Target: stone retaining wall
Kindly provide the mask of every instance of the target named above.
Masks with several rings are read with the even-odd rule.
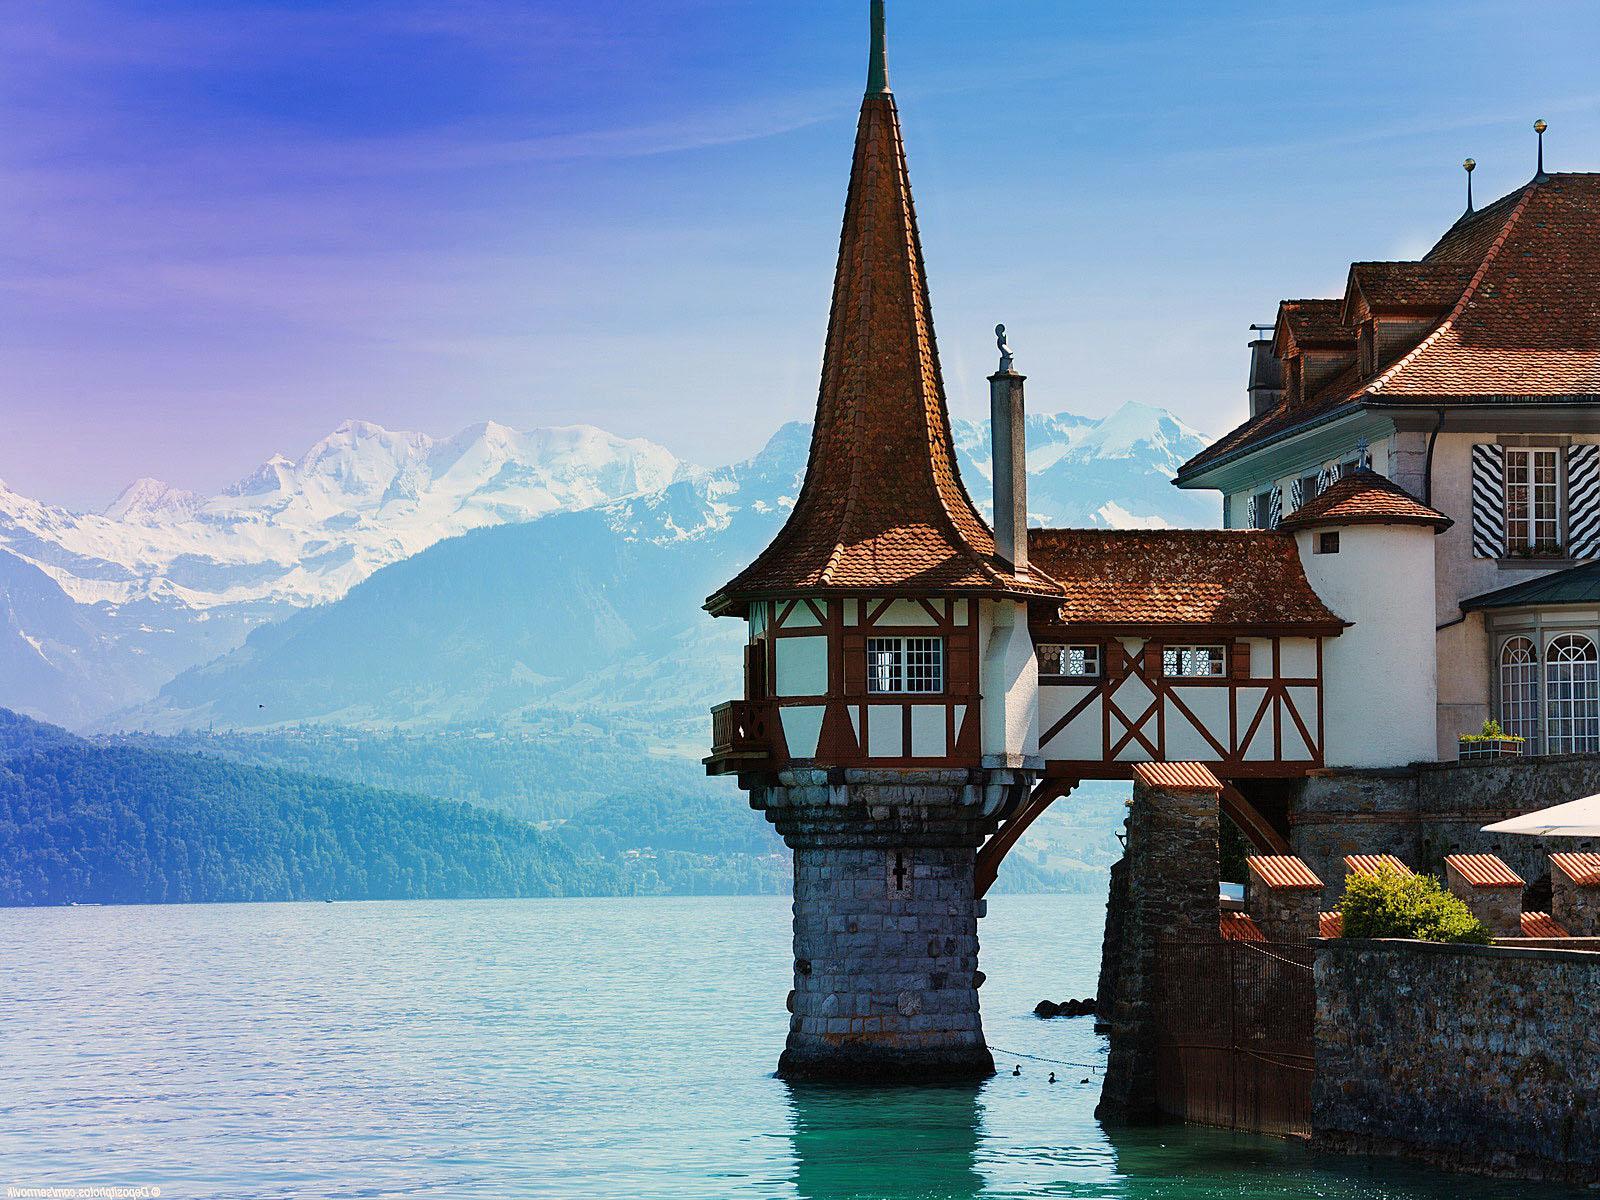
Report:
[[[1456,853],[1494,853],[1542,893],[1549,876],[1548,852],[1600,850],[1600,841],[1484,834],[1481,826],[1515,815],[1600,792],[1600,755],[1570,755],[1417,765],[1399,770],[1340,769],[1317,772],[1298,784],[1289,807],[1291,848],[1325,882],[1324,907],[1332,909],[1342,894],[1345,874],[1342,859],[1349,854],[1392,853],[1416,871],[1443,876],[1445,855]],[[1548,902],[1542,899],[1531,907],[1544,910]]]
[[[1317,997],[1313,1107],[1314,1142],[1326,1149],[1411,1156],[1444,1166],[1499,1175],[1582,1183],[1600,1181],[1600,1022],[1596,1021],[1600,982],[1600,954],[1582,951],[1338,939],[1318,943],[1315,967]]]

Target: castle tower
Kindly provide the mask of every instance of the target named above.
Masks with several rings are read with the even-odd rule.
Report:
[[[868,84],[859,119],[813,437],[805,480],[788,522],[758,559],[707,601],[707,611],[748,621],[744,699],[716,709],[711,774],[735,774],[795,853],[794,984],[791,1027],[779,1073],[790,1078],[944,1079],[981,1077],[994,1070],[978,1016],[976,857],[978,846],[1024,799],[1039,771],[1035,665],[1027,621],[1027,602],[1060,596],[1060,588],[1016,553],[1004,559],[958,475],[896,103],[888,87],[882,0],[875,0]],[[1021,381],[1006,359],[998,380],[1020,421]],[[1005,430],[1012,504],[1021,472],[1020,439]]]

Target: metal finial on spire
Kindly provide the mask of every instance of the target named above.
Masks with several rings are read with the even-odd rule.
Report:
[[[997,324],[995,331],[997,344],[1000,354],[999,374],[1011,373],[1014,369],[1014,358],[1008,342],[1005,324]]]
[[[871,45],[867,91],[868,95],[889,94],[891,90],[889,86],[887,62],[885,0],[871,0]]]
[[[1538,138],[1538,152],[1537,169],[1535,177],[1535,182],[1544,182],[1549,178],[1544,169],[1543,151],[1543,136],[1548,126],[1544,120],[1540,119],[1535,121],[1534,128]]]
[[[1467,176],[1467,195],[1466,214],[1470,216],[1474,211],[1472,180],[1472,174],[1477,164],[1473,158],[1467,157],[1462,164]]]

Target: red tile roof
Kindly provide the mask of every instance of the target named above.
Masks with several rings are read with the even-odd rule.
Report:
[[[1410,868],[1393,855],[1385,854],[1376,855],[1350,855],[1343,858],[1347,873],[1368,876],[1376,876],[1383,867],[1407,875],[1413,874]]]
[[[1334,525],[1381,524],[1387,525],[1406,524],[1431,526],[1439,533],[1453,524],[1450,518],[1417,500],[1401,486],[1369,470],[1360,470],[1342,478],[1282,520],[1278,529],[1290,531],[1315,526]]]
[[[1029,531],[1030,556],[1065,589],[1058,619],[1063,624],[1119,627],[1158,625],[1202,625],[1234,628],[1302,626],[1338,633],[1345,624],[1326,607],[1308,584],[1293,538],[1269,531],[1037,529]]]
[[[1301,348],[1312,347],[1342,346],[1353,343],[1357,333],[1354,327],[1344,324],[1342,317],[1343,301],[1319,299],[1282,300],[1279,310],[1279,329],[1291,336],[1295,344]]]
[[[1326,329],[1328,305],[1340,305],[1340,322],[1357,292],[1374,308],[1401,304],[1423,314],[1437,312],[1437,321],[1419,326],[1413,343],[1366,372],[1348,368],[1305,397],[1289,398],[1245,422],[1179,468],[1180,480],[1295,431],[1367,405],[1448,405],[1460,403],[1522,403],[1571,398],[1600,407],[1600,173],[1560,173],[1528,185],[1456,223],[1419,263],[1353,264],[1344,301],[1288,301],[1289,332],[1299,345],[1299,327]]]
[[[1220,792],[1223,785],[1205,764],[1188,762],[1145,762],[1133,764],[1132,771],[1135,781],[1148,787],[1171,791],[1194,792]]]
[[[1560,870],[1569,880],[1582,886],[1600,886],[1600,853],[1554,853],[1549,856],[1553,866]]]
[[[1352,263],[1344,306],[1346,320],[1350,315],[1351,302],[1359,297],[1371,312],[1393,312],[1397,310],[1411,310],[1419,314],[1437,311],[1442,315],[1460,298],[1475,272],[1474,264],[1454,262],[1379,261]]]
[[[1246,865],[1253,878],[1259,878],[1263,885],[1272,890],[1321,890],[1323,883],[1300,858],[1292,855],[1247,856]]]
[[[1219,931],[1223,940],[1234,941],[1263,942],[1267,940],[1262,930],[1248,914],[1238,912],[1220,913],[1219,922]]]
[[[1326,938],[1334,938],[1341,937],[1343,933],[1343,917],[1341,912],[1324,912],[1319,914],[1319,936]]]
[[[1521,933],[1523,937],[1536,938],[1562,938],[1571,936],[1569,932],[1548,914],[1540,912],[1523,912],[1521,916]]]
[[[993,536],[962,484],[958,473],[931,314],[930,300],[897,110],[892,95],[872,93],[863,100],[843,226],[815,425],[804,485],[784,528],[756,561],[707,601],[707,608],[718,615],[740,613],[754,597],[860,591],[1055,596],[1060,590],[1042,573],[1018,576],[996,554]]]
[[[1493,854],[1455,854],[1446,856],[1445,863],[1454,869],[1469,886],[1476,888],[1522,888],[1526,882],[1502,860]]]

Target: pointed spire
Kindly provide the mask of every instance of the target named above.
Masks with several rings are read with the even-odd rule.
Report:
[[[1473,158],[1467,157],[1463,163],[1463,168],[1466,173],[1467,181],[1467,199],[1465,215],[1470,215],[1475,211],[1473,197],[1472,176],[1477,164]]]
[[[712,612],[734,612],[754,597],[878,590],[1000,595],[1059,595],[1059,587],[1038,572],[1021,576],[997,557],[994,538],[960,480],[935,338],[925,271],[895,97],[888,91],[882,46],[882,0],[873,3],[873,65],[860,115],[842,231],[814,430],[805,479],[785,527],[754,563],[707,602]]]
[[[871,0],[871,44],[866,94],[870,96],[890,93],[887,62],[885,0]]]
[[[1538,140],[1538,149],[1537,170],[1533,181],[1541,183],[1547,181],[1549,177],[1545,171],[1543,153],[1543,136],[1548,127],[1544,119],[1535,120],[1534,127]]]

